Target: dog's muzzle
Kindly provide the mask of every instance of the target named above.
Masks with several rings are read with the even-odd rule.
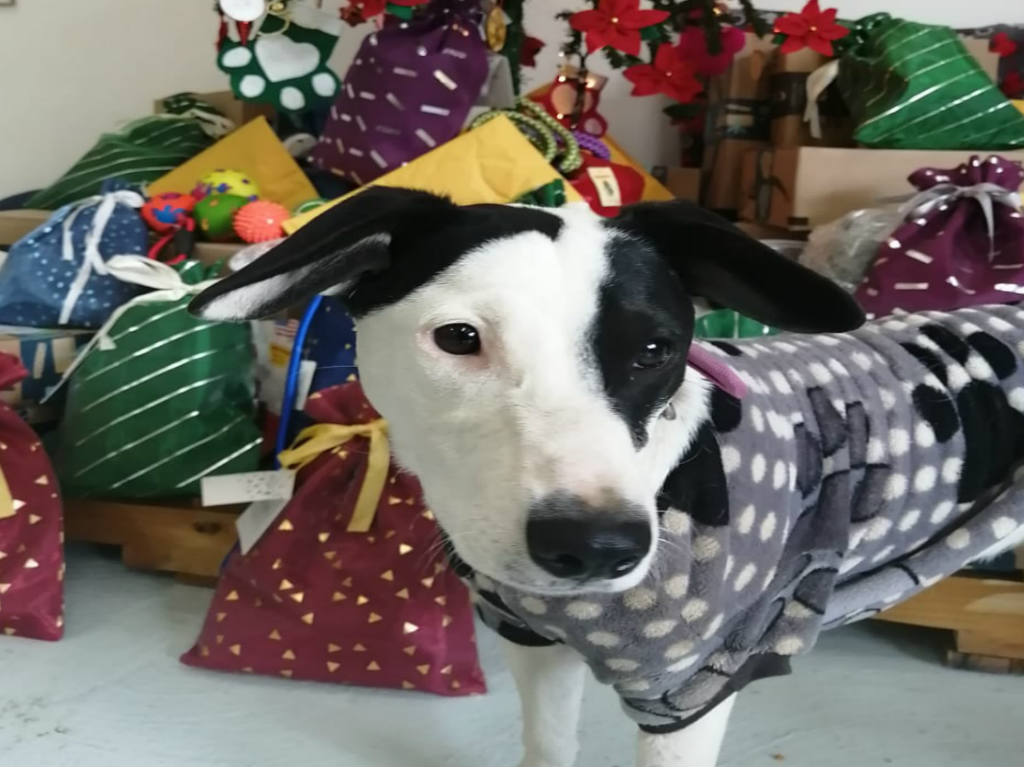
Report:
[[[597,508],[575,495],[555,494],[532,506],[528,517],[526,535],[528,551],[532,560],[545,571],[557,577],[581,581],[613,579],[627,575],[639,565],[649,551],[652,541],[650,524],[643,509],[634,503],[622,502]]]

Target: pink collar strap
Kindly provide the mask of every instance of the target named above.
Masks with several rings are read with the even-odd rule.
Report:
[[[738,399],[744,397],[747,392],[747,387],[743,380],[719,357],[695,343],[690,346],[687,363],[711,381],[719,388],[728,394]]]

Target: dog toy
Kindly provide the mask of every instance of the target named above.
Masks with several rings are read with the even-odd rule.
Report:
[[[280,238],[283,234],[282,223],[291,216],[287,208],[277,203],[266,200],[257,200],[248,203],[236,211],[233,219],[235,232],[244,242],[255,243]]]
[[[206,174],[200,179],[197,190],[201,192],[199,196],[204,197],[209,194],[225,194],[236,195],[251,200],[257,199],[260,194],[259,186],[249,177],[241,171],[228,169],[216,169]]]
[[[140,211],[141,216],[151,230],[159,234],[167,233],[180,224],[182,220],[188,217],[196,205],[196,199],[190,195],[172,192],[155,195],[145,202]]]
[[[245,197],[232,194],[209,194],[197,203],[194,210],[194,216],[200,232],[205,239],[216,241],[230,239],[234,233],[233,224],[233,218],[235,213],[249,202]]]

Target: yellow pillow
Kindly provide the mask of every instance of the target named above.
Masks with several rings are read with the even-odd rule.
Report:
[[[188,193],[198,183],[201,177],[215,169],[230,169],[244,172],[257,184],[262,198],[279,203],[290,209],[318,195],[312,184],[272,130],[264,117],[260,116],[233,131],[199,154],[147,186],[147,192],[150,196],[167,192]]]
[[[368,185],[410,188],[447,196],[458,204],[507,203],[530,191],[561,177],[557,172],[507,118],[502,116],[490,120],[377,179]],[[284,230],[290,234],[334,204],[360,191],[362,187],[325,205],[294,217],[284,222]],[[568,202],[581,201],[580,195],[566,182],[565,191]]]

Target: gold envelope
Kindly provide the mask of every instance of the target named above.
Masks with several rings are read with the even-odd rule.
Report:
[[[167,192],[189,193],[203,176],[214,169],[231,169],[243,172],[258,185],[261,198],[277,202],[290,209],[318,196],[314,187],[270,127],[265,118],[260,116],[233,131],[202,152],[148,185],[147,193],[151,196]]]
[[[377,179],[368,185],[410,188],[447,196],[457,204],[506,203],[561,177],[557,172],[506,117],[501,116],[490,120]],[[362,190],[364,186],[323,206],[285,221],[284,230],[290,234],[334,204]],[[582,201],[580,195],[566,182],[565,190],[567,202]]]

